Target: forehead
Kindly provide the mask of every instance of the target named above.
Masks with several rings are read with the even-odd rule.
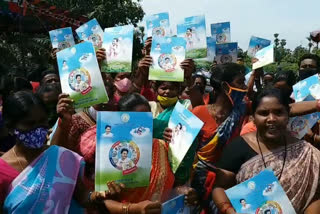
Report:
[[[280,102],[277,97],[271,96],[265,96],[267,97],[263,97],[260,102],[258,106],[257,105],[257,109],[276,109],[282,108],[286,107],[282,104]]]
[[[46,80],[55,78],[58,79],[59,78],[57,74],[48,74],[43,78]]]
[[[301,61],[301,66],[304,65],[317,65],[317,62],[313,59],[303,59],[305,60]]]

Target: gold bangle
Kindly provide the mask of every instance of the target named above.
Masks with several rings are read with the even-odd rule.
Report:
[[[122,213],[125,214],[129,214],[129,208],[130,204],[123,204],[122,209]]]

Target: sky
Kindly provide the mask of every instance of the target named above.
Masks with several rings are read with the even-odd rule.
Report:
[[[210,36],[210,24],[213,23],[231,21],[231,38],[232,42],[238,42],[242,49],[247,50],[250,38],[253,35],[259,37],[268,39],[273,41],[274,37],[274,33],[279,33],[279,39],[287,39],[287,47],[293,49],[297,46],[302,45],[306,47],[308,43],[306,38],[311,31],[320,29],[320,0],[219,0],[142,0],[141,4],[146,14],[149,15],[164,12],[169,12],[170,25],[174,34],[176,33],[176,24],[180,22],[186,17],[205,14],[206,18],[207,30],[207,35]]]

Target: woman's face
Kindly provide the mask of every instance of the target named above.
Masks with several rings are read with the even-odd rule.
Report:
[[[286,128],[288,123],[288,112],[284,105],[281,104],[277,98],[273,97],[264,97],[261,101],[254,114],[254,123],[256,124],[259,135],[264,138],[270,140],[276,140],[278,139],[286,132]]]
[[[247,87],[245,83],[245,75],[243,74],[238,74],[233,80],[230,84],[230,86],[234,87],[235,88],[243,89],[247,89]]]
[[[115,78],[115,81],[118,81],[123,79],[126,78],[130,79],[130,73],[124,72],[120,72],[122,73],[118,73]]]
[[[165,97],[171,97],[169,98],[177,97],[179,95],[179,91],[177,86],[174,84],[178,84],[177,83],[169,82],[163,82],[159,87],[157,91],[158,93],[158,95]]]
[[[48,116],[43,107],[39,106],[40,105],[35,105],[24,118],[17,122],[14,128],[18,129],[18,130],[23,132],[27,132],[39,127],[44,127],[48,128],[49,127],[48,120]]]

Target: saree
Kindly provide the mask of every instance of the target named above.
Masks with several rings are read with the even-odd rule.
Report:
[[[204,208],[206,213],[213,213],[213,211],[208,209],[214,208],[211,206],[212,202],[210,195],[212,191],[216,176],[213,169],[212,165],[218,160],[221,154],[222,150],[227,143],[231,142],[234,137],[239,136],[240,130],[245,117],[246,107],[246,103],[241,99],[240,102],[235,104],[233,109],[229,116],[217,129],[210,140],[206,142],[199,146],[195,162],[193,166],[193,170],[191,186],[193,188],[197,191],[198,195],[202,197],[201,203],[199,209],[199,213],[202,208]]]
[[[77,181],[78,176],[83,174],[84,162],[81,156],[69,150],[56,146],[51,146],[45,151],[15,178],[11,184],[8,195],[4,203],[4,213],[30,213],[34,214],[41,213],[67,213],[73,209],[72,197]]]
[[[137,203],[146,200],[154,201],[158,201],[165,202],[169,197],[174,184],[175,178],[173,173],[172,173],[170,165],[168,159],[168,144],[162,140],[157,139],[153,139],[152,156],[152,166],[150,174],[150,183],[148,187],[144,187],[131,189],[128,189],[121,194],[120,198],[122,202],[126,202]]]
[[[310,144],[304,141],[299,141],[295,143],[287,146],[287,157],[280,181],[279,181],[291,202],[296,212],[301,213],[314,201],[320,199],[319,171],[320,165],[320,151],[318,150]],[[263,161],[260,155],[257,155],[243,164],[236,176],[237,183],[243,182],[253,177],[265,168]],[[284,153],[285,151],[284,147],[282,147],[273,151],[263,154],[265,161],[267,167],[271,167],[277,177],[279,177],[282,169]]]

